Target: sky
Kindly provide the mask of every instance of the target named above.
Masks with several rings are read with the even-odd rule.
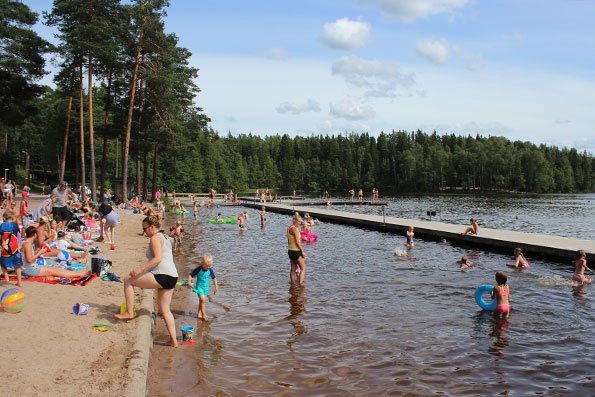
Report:
[[[376,136],[381,132],[421,130],[428,133],[497,136],[595,152],[595,23],[595,0],[218,0],[171,0],[165,28],[179,37],[179,45],[192,51],[191,65],[200,70],[196,83],[201,90],[195,101],[212,120],[210,126],[221,134],[251,133],[258,135],[288,134],[294,136],[364,132]],[[50,10],[51,0],[24,0],[36,12]],[[49,40],[51,31],[39,23],[35,28]]]

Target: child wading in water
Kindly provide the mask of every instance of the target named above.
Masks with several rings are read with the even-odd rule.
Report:
[[[199,297],[199,306],[197,316],[199,319],[208,320],[206,313],[206,302],[209,294],[210,280],[213,279],[214,289],[214,295],[218,290],[218,286],[214,270],[212,269],[213,257],[209,254],[205,254],[201,260],[201,265],[193,270],[189,277],[189,286],[192,286],[192,278],[196,278],[196,282],[194,285],[193,290]]]
[[[174,241],[173,247],[173,251],[178,251],[181,244],[181,239],[183,231],[184,233],[184,229],[182,226],[182,220],[177,220],[176,225],[171,227],[170,230],[171,233],[170,236],[173,237]]]
[[[515,259],[516,257],[515,263],[507,264],[507,266],[517,268],[529,268],[529,264],[527,260],[524,256],[521,248],[515,248],[514,251]]]
[[[506,319],[509,317],[510,312],[509,291],[509,287],[507,284],[507,277],[506,273],[502,271],[497,271],[495,277],[497,283],[494,287],[492,293],[492,298],[497,299],[497,305],[495,315],[500,316]]]
[[[575,270],[572,279],[581,283],[581,284],[586,283],[591,283],[592,279],[584,276],[585,269],[592,272],[594,271],[587,266],[586,253],[583,249],[577,252],[577,259],[575,262]]]
[[[406,234],[406,245],[408,249],[410,249],[414,247],[413,236],[414,238],[414,227],[410,226],[407,231]]]
[[[193,207],[193,215],[195,224],[197,221],[198,223],[198,216],[199,210],[198,203],[195,201],[194,200]]]

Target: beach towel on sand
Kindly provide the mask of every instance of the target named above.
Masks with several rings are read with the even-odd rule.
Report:
[[[39,277],[27,277],[23,276],[22,279],[25,282],[37,282],[49,284],[64,284],[82,286],[86,286],[98,276],[91,274],[90,275],[77,279],[71,278],[66,279],[58,277],[53,276],[45,277],[37,276]],[[17,281],[16,275],[9,275],[9,281]],[[67,283],[66,280],[70,280]]]

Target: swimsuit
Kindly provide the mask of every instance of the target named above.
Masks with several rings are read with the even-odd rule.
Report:
[[[509,314],[510,312],[510,304],[497,304],[496,308],[496,312],[503,314]],[[509,295],[509,291],[507,287],[506,290],[500,290],[500,292],[496,294],[498,298],[499,297],[508,297]]]
[[[150,271],[154,276],[155,279],[162,289],[173,289],[177,283],[178,275],[176,267],[173,259],[171,243],[167,237],[161,232],[158,235],[163,239],[162,252],[162,260],[154,267]],[[149,261],[154,257],[150,245],[147,250],[146,256]]]
[[[302,253],[298,246],[296,242],[296,238],[295,236],[290,234],[291,227],[287,229],[288,248],[288,255],[291,261],[297,261],[301,256],[302,258]],[[301,239],[301,235],[300,231],[296,228],[297,234],[298,232],[297,239]]]
[[[585,276],[583,274],[573,273],[572,279],[575,281],[577,281],[583,283],[585,279]]]
[[[191,272],[191,277],[196,277],[197,279],[195,286],[196,291],[197,295],[202,296],[208,296],[209,292],[210,283],[210,279],[214,279],[216,278],[214,270],[211,268],[205,270],[201,265]]]

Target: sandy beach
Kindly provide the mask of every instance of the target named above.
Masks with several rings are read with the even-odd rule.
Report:
[[[134,344],[139,337],[138,328],[140,324],[149,324],[151,304],[147,309],[139,310],[139,318],[129,322],[116,321],[113,317],[123,300],[123,283],[106,281],[96,278],[86,286],[55,285],[32,282],[23,282],[28,306],[19,314],[0,312],[0,333],[3,337],[2,347],[3,379],[0,383],[0,396],[19,395],[80,395],[87,396],[122,395],[129,382],[129,361],[139,355]],[[96,243],[104,251],[100,254],[113,262],[112,272],[123,278],[134,265],[144,260],[148,239],[139,235],[142,217],[125,211],[118,211],[122,220],[116,231],[117,250],[112,251],[106,243]],[[88,315],[77,316],[72,313],[72,307],[77,302],[90,304]],[[100,332],[90,327],[97,323],[108,324],[108,331]],[[0,293],[15,285],[1,281]],[[142,299],[141,292],[137,288],[137,302]],[[31,207],[36,208],[37,201],[31,200]]]

